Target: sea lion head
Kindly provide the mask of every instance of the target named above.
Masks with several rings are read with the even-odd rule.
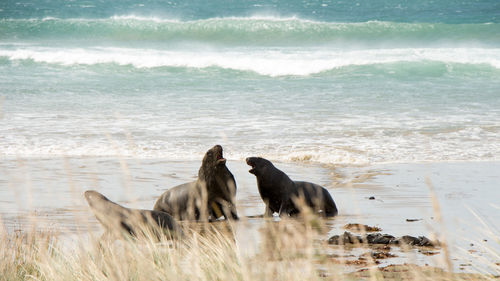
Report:
[[[199,170],[198,177],[201,179],[207,180],[215,176],[218,171],[223,171],[225,166],[226,160],[223,156],[223,150],[220,145],[216,145],[208,150],[205,155],[202,161],[202,165]]]
[[[249,170],[249,173],[251,173],[257,176],[263,175],[268,168],[273,166],[273,165],[269,160],[259,157],[250,157],[246,158],[246,163],[253,168]]]
[[[96,191],[92,190],[89,190],[84,192],[84,195],[90,207],[94,209],[98,209],[102,208],[103,204],[101,203],[110,202],[110,200],[103,195]]]
[[[222,146],[218,145],[215,145],[215,146],[208,150],[205,155],[202,162],[202,166],[216,168],[216,167],[224,165],[226,163],[226,159],[224,158],[223,157],[223,151]]]

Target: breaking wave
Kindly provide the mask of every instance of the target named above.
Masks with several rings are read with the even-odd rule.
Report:
[[[290,48],[286,49],[261,49],[245,50],[233,49],[225,52],[221,51],[136,49],[132,48],[51,48],[16,46],[12,48],[0,48],[0,57],[4,61],[31,61],[35,63],[55,64],[67,66],[78,65],[99,65],[108,64],[141,68],[160,68],[164,67],[181,68],[216,68],[240,71],[246,71],[268,76],[285,76],[289,75],[302,76],[321,73],[336,69],[353,66],[390,65],[397,68],[405,68],[423,65],[430,67],[445,68],[449,69],[458,64],[470,67],[471,71],[475,71],[480,67],[497,71],[500,67],[500,49],[466,48],[418,48],[382,49],[343,51],[317,48],[313,49]]]
[[[0,39],[31,40],[50,39],[132,41],[141,40],[167,42],[204,42],[228,45],[298,45],[337,44],[347,43],[352,44],[395,44],[420,43],[425,42],[429,44],[456,43],[477,43],[494,45],[500,43],[500,24],[493,23],[471,24],[409,23],[374,21],[351,23],[320,22],[294,18],[251,17],[243,18],[234,17],[184,21],[155,18],[147,18],[132,16],[116,16],[104,19],[65,19],[55,18],[33,19],[0,19]]]

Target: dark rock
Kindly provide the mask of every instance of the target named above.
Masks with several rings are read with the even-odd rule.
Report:
[[[418,245],[420,242],[421,241],[417,238],[412,236],[406,235],[398,239],[398,244],[406,244],[411,246]]]
[[[420,242],[418,246],[422,246],[433,247],[437,246],[438,243],[436,242],[431,241],[431,240],[424,236],[419,236]]]
[[[346,231],[341,235],[335,235],[329,238],[328,243],[336,245],[355,244],[359,244],[366,243],[372,245],[390,245],[388,244],[397,245],[401,245],[403,244],[411,246],[434,247],[440,244],[438,242],[434,242],[427,238],[423,236],[415,237],[407,235],[397,238],[393,236],[388,234],[374,233],[367,234],[364,236],[358,236]]]
[[[433,247],[436,245],[431,240],[423,236],[415,237],[407,235],[405,236],[403,236],[397,240],[397,244],[404,244],[412,246],[418,246]]]
[[[351,244],[355,244],[362,243],[362,238],[359,236],[354,235],[349,232],[344,232],[344,234],[340,235],[335,235],[331,237],[330,238],[328,241],[329,244],[340,245]]]
[[[366,239],[369,245],[370,244],[393,244],[396,239],[394,236],[388,234],[374,233],[372,234],[370,234],[366,235]]]

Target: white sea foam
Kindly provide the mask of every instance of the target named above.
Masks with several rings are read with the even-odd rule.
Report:
[[[168,22],[176,23],[181,22],[180,20],[172,18],[149,17],[139,16],[131,14],[132,15],[116,15],[111,17],[110,19],[115,20],[125,20],[144,21],[150,21],[159,23]],[[106,19],[101,20],[105,22]]]
[[[366,143],[366,150],[353,152],[343,147],[313,147],[305,148],[301,151],[294,151],[292,147],[280,147],[283,151],[279,152],[267,149],[257,149],[258,145],[253,149],[233,143],[221,143],[230,151],[225,157],[231,160],[242,161],[249,156],[259,156],[278,161],[289,162],[310,162],[328,164],[353,164],[360,165],[382,163],[401,163],[459,161],[500,161],[500,147],[494,143],[466,150],[460,150],[460,144],[451,142],[442,142],[434,141],[429,144],[406,142],[395,142],[391,140],[383,145],[380,140],[372,140],[373,143]],[[142,159],[161,158],[175,161],[194,160],[202,159],[207,146],[201,147],[186,146],[181,143],[148,144],[142,143],[138,146],[131,148],[129,143],[125,141],[115,141],[115,143],[108,143],[99,141],[71,142],[64,142],[60,139],[48,139],[31,143],[15,141],[17,144],[2,148],[1,157],[54,157],[77,156],[116,157],[129,157]],[[170,145],[170,149],[160,147]],[[363,145],[357,142],[358,147]],[[106,135],[102,135],[103,140]]]
[[[369,117],[358,116],[356,123],[346,119],[336,120],[344,128],[357,127],[353,136],[345,129],[311,127],[309,123],[273,121],[271,127],[251,121],[238,120],[225,117],[197,118],[193,112],[193,119],[182,121],[178,119],[166,122],[169,118],[163,116],[153,117],[133,114],[122,120],[95,116],[74,115],[69,119],[62,119],[56,116],[40,116],[6,115],[7,125],[0,128],[0,156],[34,157],[43,156],[87,156],[153,158],[163,158],[173,160],[200,160],[208,146],[219,143],[225,147],[225,157],[231,160],[242,160],[249,156],[260,156],[279,161],[314,162],[328,164],[361,164],[399,162],[408,163],[430,161],[500,161],[500,126],[464,126],[460,128],[449,129],[445,127],[431,131],[417,128],[426,125],[421,121],[414,121],[416,129],[405,131],[402,126],[383,129],[390,124],[381,119],[377,120],[379,128],[363,122]],[[23,128],[22,133],[16,133],[18,128]]]
[[[13,60],[30,60],[43,63],[67,65],[84,65],[107,64],[129,65],[139,68],[174,67],[197,68],[217,67],[241,71],[251,71],[261,75],[276,76],[296,75],[301,76],[309,75],[347,66],[429,61],[448,63],[471,64],[480,64],[489,65],[495,68],[500,69],[500,49],[464,48],[419,48],[397,49],[381,49],[346,51],[318,49],[312,50],[290,49],[218,50],[168,50],[113,48],[92,48],[88,49],[78,48],[67,49],[61,48],[49,48],[31,47],[33,48],[0,49],[0,56]]]
[[[273,21],[277,22],[292,21],[298,21],[306,23],[321,23],[319,22],[300,18],[296,16],[291,16],[285,17],[273,15],[261,14],[256,14],[249,17],[214,17],[207,19],[190,20],[184,21],[171,17],[167,18],[138,16],[138,15],[131,14],[129,15],[116,15],[111,17],[110,19],[115,20],[126,20],[147,21],[151,21],[160,23],[163,22],[182,22],[186,23],[201,22],[229,21]]]

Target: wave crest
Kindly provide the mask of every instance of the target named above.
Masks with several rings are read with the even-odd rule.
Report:
[[[403,43],[419,43],[426,42],[426,44],[467,42],[487,44],[500,44],[500,29],[499,24],[445,24],[423,23],[402,23],[373,21],[357,23],[344,23],[320,22],[295,18],[254,17],[242,18],[235,17],[229,18],[214,18],[190,21],[182,21],[174,19],[148,18],[130,15],[128,16],[115,16],[105,19],[63,19],[55,18],[33,19],[6,19],[0,20],[0,38],[7,39],[50,39],[55,38],[59,39],[114,40],[124,41],[137,40],[147,40],[167,42],[176,41],[193,41],[224,44],[251,45],[259,44],[268,45],[304,45],[356,43],[361,44],[381,44],[385,42],[392,44]]]
[[[424,48],[359,50],[353,51],[341,51],[329,49],[268,49],[242,50],[234,49],[230,51],[191,50],[165,50],[122,48],[67,48],[69,49],[14,46],[13,50],[0,48],[0,56],[10,60],[29,60],[40,63],[67,65],[89,65],[112,64],[130,66],[137,68],[156,68],[163,67],[186,68],[205,68],[214,67],[239,71],[247,71],[268,76],[279,76],[294,75],[301,76],[315,74],[350,66],[390,65],[399,63],[418,65],[433,63],[445,64],[448,70],[452,71],[453,64],[476,65],[481,65],[492,68],[500,69],[500,49],[462,48]]]

